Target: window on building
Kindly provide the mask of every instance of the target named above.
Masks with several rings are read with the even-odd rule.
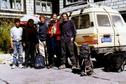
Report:
[[[50,2],[38,0],[35,0],[35,13],[39,13],[52,14],[52,3]]]
[[[126,22],[126,14],[122,14],[122,16],[125,22]]]
[[[24,5],[25,7],[24,1],[26,0],[0,0],[0,10],[4,10],[7,11],[5,10],[12,11],[24,11]]]
[[[64,6],[70,6],[68,5],[78,4],[76,3],[80,4],[87,3],[87,0],[64,0]]]
[[[94,0],[94,2],[104,1],[106,0]]]
[[[126,11],[120,11],[120,13],[122,16],[125,22],[126,22]]]

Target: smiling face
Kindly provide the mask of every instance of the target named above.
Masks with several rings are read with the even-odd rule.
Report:
[[[55,14],[53,14],[52,19],[55,20],[57,19],[57,15]]]
[[[15,25],[17,28],[20,27],[20,19],[15,19],[14,21]]]
[[[68,20],[68,16],[65,12],[62,16],[62,18],[65,22],[66,21]]]
[[[43,23],[45,22],[45,17],[40,17],[40,22]]]
[[[19,21],[15,23],[16,27],[20,27],[20,21]]]

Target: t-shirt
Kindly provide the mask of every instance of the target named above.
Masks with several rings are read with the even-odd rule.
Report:
[[[12,40],[17,41],[23,40],[22,39],[22,35],[23,31],[22,27],[16,28],[18,27],[12,27],[10,31],[10,34],[12,38]]]

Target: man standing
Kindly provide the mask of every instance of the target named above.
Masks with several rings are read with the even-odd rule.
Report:
[[[34,24],[34,20],[33,19],[29,19],[26,26],[23,31],[23,39],[22,37],[24,48],[25,46],[25,67],[31,66],[29,67],[34,67],[35,60],[36,48],[37,43],[38,44],[37,29],[35,25]]]
[[[53,14],[52,15],[52,16],[50,20],[47,35],[48,33],[47,44],[48,56],[49,64],[48,68],[52,68],[55,64],[58,68],[60,64],[61,49],[61,33],[59,25],[60,27],[59,22],[59,20],[57,18],[57,14],[55,13]]]
[[[67,66],[65,66],[66,62],[66,58],[67,52],[68,52],[70,56],[69,57],[72,63],[72,69],[75,69],[76,67],[76,61],[74,53],[74,39],[76,35],[76,29],[74,23],[70,20],[69,19],[68,14],[67,13],[63,13],[61,17],[61,19],[64,21],[60,24],[61,32],[61,51],[62,49],[61,53],[62,51],[61,63],[62,65],[58,68],[63,69]]]
[[[39,17],[40,21],[38,24],[38,30],[39,44],[39,52],[43,57],[47,57],[45,56],[46,54],[46,50],[45,52],[46,48],[46,43],[47,35],[47,31],[48,27],[46,21],[45,22],[45,17],[46,16],[42,15]]]
[[[10,32],[11,36],[11,47],[12,47],[14,51],[13,52],[13,62],[12,69],[16,68],[17,63],[21,69],[22,68],[23,68],[22,64],[23,62],[23,58],[22,54],[23,50],[22,43],[22,34],[23,30],[20,26],[20,20],[19,19],[15,19],[14,24],[15,22],[15,26],[11,28]]]

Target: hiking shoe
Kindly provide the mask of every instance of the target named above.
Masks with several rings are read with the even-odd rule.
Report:
[[[53,65],[49,65],[48,64],[47,69],[53,68]]]
[[[87,75],[83,70],[80,75],[81,76],[87,76]]]
[[[59,69],[65,69],[66,68],[65,64],[64,64],[60,66]]]
[[[11,69],[15,69],[16,67],[16,65],[12,65]]]
[[[74,64],[72,67],[72,71],[74,69],[78,69],[77,68]]]
[[[24,68],[25,67],[21,64],[20,63],[18,67],[20,68]]]

